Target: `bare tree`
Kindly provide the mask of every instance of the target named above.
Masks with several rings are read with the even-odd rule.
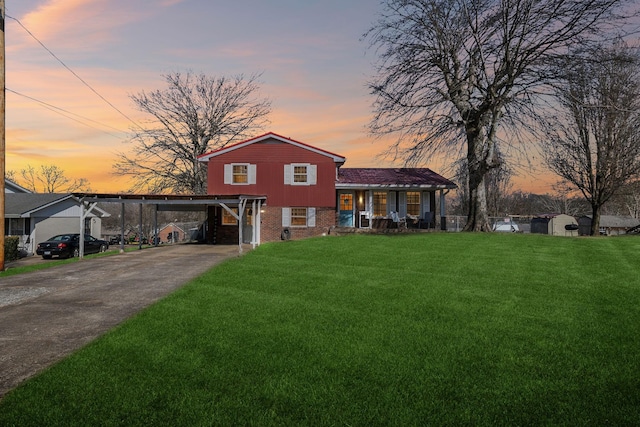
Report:
[[[640,181],[636,180],[627,185],[617,194],[618,204],[620,207],[619,211],[622,212],[636,219],[640,219]]]
[[[511,179],[513,172],[506,163],[501,162],[499,167],[493,169],[488,171],[484,182],[487,199],[487,203],[488,215],[495,216],[502,216],[508,214],[509,200],[509,193],[511,186]],[[460,159],[456,164],[456,180],[461,183],[456,193],[458,198],[457,205],[466,209],[469,205],[469,201],[468,172],[469,170],[466,159]],[[499,152],[497,157],[501,157]]]
[[[577,195],[573,189],[561,182],[556,184],[554,188],[554,194],[546,194],[539,196],[539,205],[545,213],[553,213],[570,215],[575,217],[585,212],[585,201]]]
[[[137,191],[187,193],[206,194],[206,165],[196,160],[198,156],[249,137],[268,123],[267,117],[271,110],[270,100],[257,97],[259,74],[245,78],[242,74],[233,78],[188,74],[175,73],[164,75],[168,88],[147,93],[143,91],[131,97],[138,109],[152,116],[146,128],[137,129],[129,142],[133,144],[132,153],[119,153],[119,159],[114,166],[115,174],[131,176],[134,184],[131,190]]]
[[[598,235],[601,208],[622,187],[640,174],[640,61],[639,51],[628,47],[621,39],[610,45],[576,54],[571,60],[561,64],[565,75],[564,81],[558,84],[556,91],[559,108],[555,115],[548,119],[547,137],[544,143],[544,161],[553,172],[579,190],[591,206],[592,214],[591,235]]]
[[[377,74],[368,86],[375,97],[374,114],[369,130],[375,135],[394,135],[398,138],[387,153],[413,164],[438,153],[466,157],[468,168],[469,201],[467,231],[489,231],[485,179],[489,171],[499,167],[503,161],[497,155],[498,145],[506,141],[499,139],[501,126],[508,126],[512,129],[525,129],[535,112],[534,105],[539,89],[549,80],[551,60],[566,52],[570,46],[584,43],[602,32],[607,24],[617,19],[616,12],[631,1],[619,0],[383,0],[383,11],[378,21],[365,35],[378,54]]]
[[[37,169],[28,164],[26,168],[22,169],[17,174],[14,170],[7,171],[6,176],[14,182],[33,192],[40,193],[68,193],[78,191],[91,192],[90,182],[85,178],[69,178],[63,169],[55,165],[42,165]]]

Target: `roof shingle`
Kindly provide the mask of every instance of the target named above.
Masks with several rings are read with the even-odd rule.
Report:
[[[381,186],[424,187],[457,188],[456,184],[427,168],[340,168],[336,186],[345,185]]]

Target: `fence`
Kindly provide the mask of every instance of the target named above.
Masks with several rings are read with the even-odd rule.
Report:
[[[530,233],[531,229],[531,220],[532,216],[518,215],[513,216],[495,217],[489,217],[489,221],[492,226],[500,222],[510,222],[517,225],[517,232]],[[467,216],[446,216],[446,228],[448,232],[457,232],[462,231],[467,222]]]

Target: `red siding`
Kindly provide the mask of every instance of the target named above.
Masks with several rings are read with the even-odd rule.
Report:
[[[249,195],[267,195],[267,206],[302,207],[328,207],[335,208],[336,202],[335,190],[336,172],[336,164],[331,158],[290,144],[273,140],[266,140],[210,158],[208,165],[208,193],[218,195],[244,194]],[[308,163],[317,165],[317,185],[304,186],[298,185],[284,185],[284,165],[291,163]],[[232,163],[248,163],[257,165],[256,172],[256,184],[250,185],[234,185],[224,184],[224,165]]]

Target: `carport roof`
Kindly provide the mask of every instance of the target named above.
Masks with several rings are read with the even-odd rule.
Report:
[[[158,205],[160,209],[174,207],[217,205],[223,204],[232,206],[236,206],[243,200],[266,200],[266,196],[260,195],[181,195],[155,194],[128,194],[106,193],[73,193],[74,196],[81,200],[87,201],[138,204]]]

